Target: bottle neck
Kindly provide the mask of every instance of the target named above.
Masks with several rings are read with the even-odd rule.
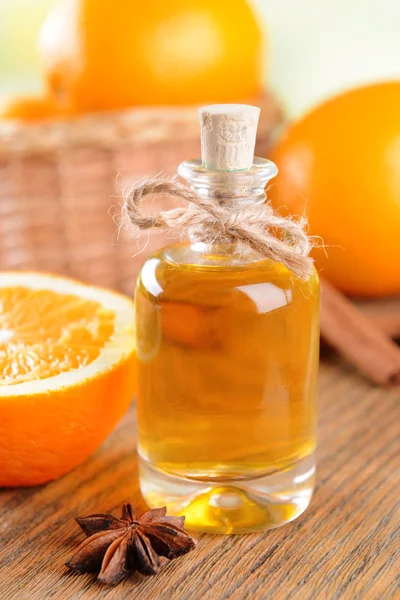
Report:
[[[241,171],[214,171],[204,168],[200,159],[186,161],[180,164],[178,172],[200,196],[208,198],[217,198],[219,203],[226,205],[238,206],[238,204],[261,203],[265,202],[266,198],[265,188],[269,180],[273,178],[278,172],[276,165],[267,159],[255,158],[252,169]]]
[[[244,246],[239,249],[237,244],[216,241],[212,243],[207,243],[195,241],[170,245],[162,249],[161,253],[163,257],[173,264],[180,264],[211,268],[216,269],[240,268],[245,267],[253,263],[258,263],[264,258],[248,247]]]
[[[240,213],[240,206],[247,207],[265,202],[266,197],[265,188],[269,180],[276,175],[277,169],[274,163],[265,159],[256,158],[251,169],[243,171],[215,171],[204,168],[200,160],[193,160],[181,163],[178,169],[179,175],[185,179],[198,195],[204,198],[211,198],[221,204],[228,210],[232,206],[232,212]],[[209,235],[198,235],[196,228],[188,230],[189,244],[184,244],[164,251],[166,258],[173,262],[201,265],[211,267],[236,267],[263,260],[261,256],[246,245],[233,240],[227,239],[211,230]],[[218,232],[218,223],[216,230]]]

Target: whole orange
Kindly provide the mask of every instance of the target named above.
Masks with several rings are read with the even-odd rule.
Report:
[[[400,293],[400,81],[381,83],[354,89],[329,100],[289,127],[272,152],[271,159],[279,166],[279,174],[269,193],[273,205],[295,214],[306,214],[309,219],[311,234],[321,236],[326,248],[315,250],[316,262],[321,274],[349,294],[372,296]]]
[[[255,17],[246,0],[148,0],[144,2],[129,0],[64,0],[53,9],[44,24],[39,36],[39,48],[43,57],[48,85],[52,94],[79,111],[110,109],[139,105],[165,105],[231,101],[255,97],[261,90],[261,33]]]

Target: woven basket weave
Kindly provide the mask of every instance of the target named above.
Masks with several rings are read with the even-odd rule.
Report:
[[[0,269],[5,270],[38,270],[66,274],[93,283],[118,289],[129,294],[133,292],[136,275],[144,259],[157,248],[166,243],[161,232],[146,233],[139,240],[127,231],[119,231],[110,213],[118,211],[120,190],[128,183],[139,179],[145,175],[174,174],[180,161],[200,155],[198,117],[196,107],[167,109],[138,109],[126,112],[91,115],[71,120],[28,125],[5,123],[0,124]],[[273,129],[281,121],[281,112],[274,99],[266,95],[256,103],[262,109],[258,134],[257,155],[265,156]],[[160,202],[154,202],[154,209],[160,209]],[[161,204],[165,207],[170,203],[165,199]]]

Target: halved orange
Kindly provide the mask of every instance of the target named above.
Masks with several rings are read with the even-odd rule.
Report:
[[[86,459],[103,441],[126,411],[133,397],[136,381],[136,361],[134,337],[134,316],[133,301],[117,293],[87,285],[65,278],[29,272],[15,273],[6,272],[0,276],[0,486],[36,485],[51,480],[65,473]]]

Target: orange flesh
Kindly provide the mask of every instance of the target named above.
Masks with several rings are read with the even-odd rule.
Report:
[[[21,286],[0,289],[0,385],[11,385],[54,376],[89,364],[97,358],[105,344],[111,337],[114,331],[115,316],[113,312],[105,309],[97,302],[72,295],[64,295],[48,290],[32,289]]]

